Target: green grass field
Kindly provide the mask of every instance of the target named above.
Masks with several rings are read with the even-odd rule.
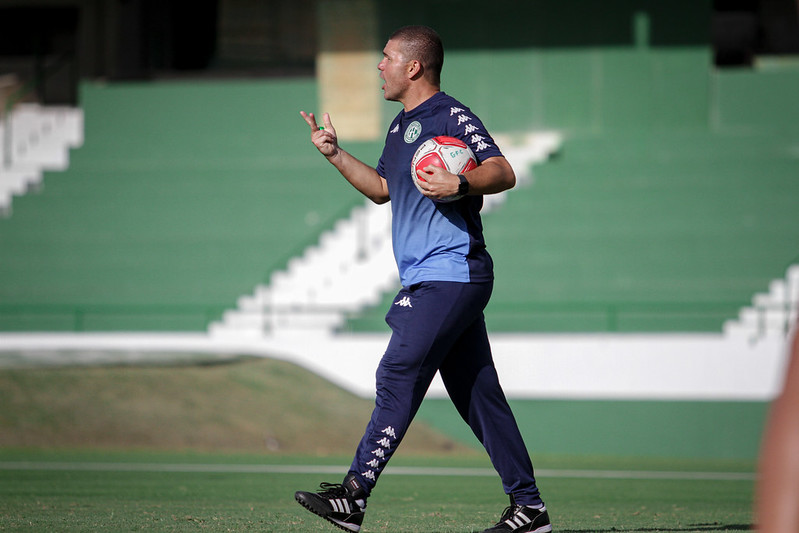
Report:
[[[294,503],[293,491],[314,489],[323,480],[336,481],[342,477],[348,463],[344,458],[288,457],[228,454],[41,452],[6,450],[0,454],[0,531],[268,531],[299,532],[336,530]],[[639,462],[633,471],[628,462],[582,459],[582,469],[545,468],[538,476],[557,532],[640,531],[743,531],[751,528],[752,473],[703,472],[685,471],[687,464],[672,464]],[[399,455],[383,476],[369,503],[363,531],[418,532],[480,532],[495,521],[506,504],[498,479],[483,460],[452,458],[404,458]],[[564,465],[564,459],[554,459],[555,464]],[[706,464],[711,471],[719,465]],[[639,470],[651,466],[658,470]]]
[[[0,356],[0,403],[0,531],[337,531],[302,508],[292,499],[295,490],[314,490],[321,481],[341,481],[371,409],[371,402],[351,395],[288,363],[257,359],[181,356],[168,361],[139,363],[109,364],[86,366],[74,364],[86,354],[55,354],[46,365],[26,366],[20,353]],[[748,459],[681,458],[534,454],[538,480],[557,532],[628,531],[741,531],[751,529],[755,463]],[[495,523],[507,502],[498,478],[482,452],[420,420],[398,451],[369,502],[363,532],[478,532]]]

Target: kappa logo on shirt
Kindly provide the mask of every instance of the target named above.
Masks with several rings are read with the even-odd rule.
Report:
[[[394,301],[394,305],[398,305],[402,307],[413,307],[410,298],[406,296],[395,302]]]
[[[476,134],[471,137],[470,141],[473,146],[476,142],[476,146],[473,150],[478,152],[483,150],[491,146],[485,142],[485,137],[478,134]]]

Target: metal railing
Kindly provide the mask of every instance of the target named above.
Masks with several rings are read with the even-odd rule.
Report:
[[[724,321],[734,317],[741,306],[740,302],[668,302],[662,301],[640,302],[536,302],[512,304],[490,303],[485,315],[491,318],[491,326],[504,331],[511,331],[520,322],[526,323],[527,331],[554,332],[606,332],[611,333],[657,331],[712,331],[720,328]]]
[[[124,331],[169,330],[204,331],[209,323],[218,319],[229,305],[202,305],[111,304],[0,304],[0,331],[11,332],[40,331],[64,331],[75,332],[119,330]],[[159,322],[169,327],[151,327]],[[182,326],[176,328],[175,323]]]
[[[549,332],[604,332],[608,333],[674,331],[690,332],[713,331],[713,323],[719,328],[727,320],[736,319],[740,303],[725,302],[715,303],[638,302],[634,303],[597,303],[568,302],[550,304],[538,303],[489,306],[492,331]],[[168,330],[205,331],[210,323],[221,318],[225,311],[231,309],[231,305],[86,304],[0,304],[0,331],[67,331],[76,332],[112,330],[111,324],[124,331]],[[770,334],[787,335],[795,325],[799,311],[799,302],[751,307],[752,311],[746,327],[752,330],[751,335],[758,338]],[[357,319],[359,312],[347,311],[331,305],[305,304],[284,304],[280,305],[265,305],[257,311],[267,323],[289,314],[322,315],[339,312],[349,319]],[[512,325],[523,323],[523,327],[502,325],[505,320]],[[180,323],[178,328],[168,326]]]

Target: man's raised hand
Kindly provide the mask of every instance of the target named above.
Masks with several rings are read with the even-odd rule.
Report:
[[[329,158],[337,154],[338,150],[338,146],[336,132],[333,126],[328,113],[323,113],[323,127],[317,126],[315,115],[300,110],[300,114],[309,126],[311,131],[311,141],[323,155]]]

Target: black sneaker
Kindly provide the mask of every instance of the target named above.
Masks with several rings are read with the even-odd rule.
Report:
[[[499,522],[491,528],[484,530],[484,533],[513,532],[514,533],[546,533],[552,531],[550,520],[545,506],[539,509],[534,509],[529,507],[516,504],[512,494],[510,497],[511,505],[504,510]]]
[[[310,511],[327,520],[343,530],[353,532],[359,532],[365,515],[366,499],[366,492],[361,486],[357,479],[352,475],[347,475],[343,484],[321,483],[320,491],[315,493],[302,491],[295,492],[295,498],[299,503]]]

